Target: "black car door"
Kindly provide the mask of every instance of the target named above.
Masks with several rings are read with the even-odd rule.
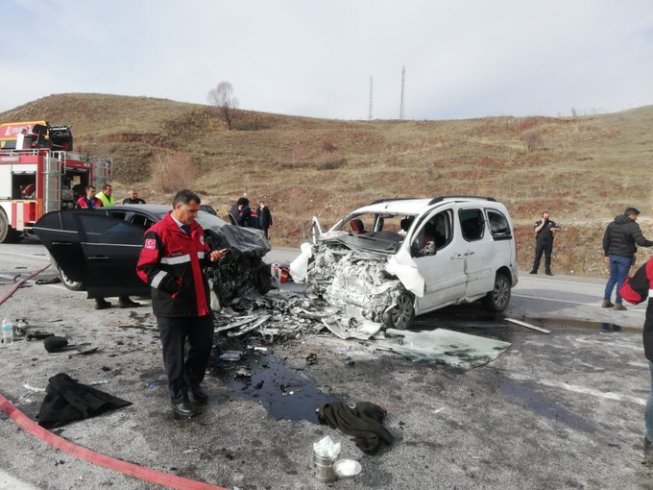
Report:
[[[76,213],[74,217],[86,265],[84,281],[86,285],[89,298],[129,295],[148,295],[150,288],[137,277],[135,270],[143,241],[144,230],[142,226],[128,222],[122,219],[91,211],[87,213]]]
[[[57,211],[45,214],[35,225],[34,230],[39,238],[46,247],[53,258],[58,268],[60,268],[69,279],[73,281],[83,281],[85,265],[85,261],[81,260],[82,253],[78,235],[73,217],[73,212],[69,211]]]

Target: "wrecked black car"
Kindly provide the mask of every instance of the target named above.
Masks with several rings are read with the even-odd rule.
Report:
[[[137,277],[135,269],[143,242],[144,231],[164,217],[171,209],[168,205],[127,205],[88,210],[66,210],[47,213],[36,223],[34,230],[50,254],[53,263],[58,270],[64,285],[71,290],[86,290],[89,298],[129,295],[142,296],[149,294],[150,288]],[[229,248],[229,253],[222,260],[207,272],[214,285],[214,291],[222,306],[237,296],[245,296],[254,291],[264,295],[271,287],[270,267],[261,260],[271,247],[261,231],[232,225],[213,214],[200,210],[196,219],[204,229],[208,243],[216,249]]]

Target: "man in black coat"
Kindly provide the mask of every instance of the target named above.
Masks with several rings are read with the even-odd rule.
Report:
[[[537,221],[534,226],[534,231],[536,238],[536,246],[534,263],[530,274],[537,274],[543,253],[545,257],[545,273],[548,275],[552,275],[551,266],[551,259],[554,237],[555,233],[560,230],[560,227],[553,221],[549,219],[550,215],[547,211],[542,213],[542,219]]]
[[[616,216],[614,220],[607,227],[603,239],[603,245],[605,260],[610,268],[610,276],[606,285],[602,307],[607,308],[614,307],[615,310],[625,310],[619,291],[631,267],[634,263],[638,245],[645,247],[653,247],[653,241],[647,240],[643,235],[637,221],[640,211],[632,206],[625,210],[624,214]],[[615,305],[611,301],[612,290],[617,286]]]
[[[265,238],[268,239],[268,230],[273,224],[270,210],[266,203],[260,200],[257,210],[258,228],[264,231]]]

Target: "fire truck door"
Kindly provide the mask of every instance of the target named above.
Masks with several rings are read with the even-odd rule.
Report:
[[[43,180],[45,188],[43,192],[45,209],[42,211],[45,213],[51,211],[55,211],[61,209],[61,173],[62,167],[61,160],[48,154],[46,157],[45,171]]]

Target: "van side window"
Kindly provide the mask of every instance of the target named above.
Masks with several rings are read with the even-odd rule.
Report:
[[[468,241],[473,241],[481,239],[484,235],[485,222],[482,210],[478,209],[461,209],[459,212],[459,216],[463,238]]]
[[[512,232],[507,219],[500,211],[488,209],[487,211],[487,215],[491,233],[494,240],[507,240],[512,238]]]

